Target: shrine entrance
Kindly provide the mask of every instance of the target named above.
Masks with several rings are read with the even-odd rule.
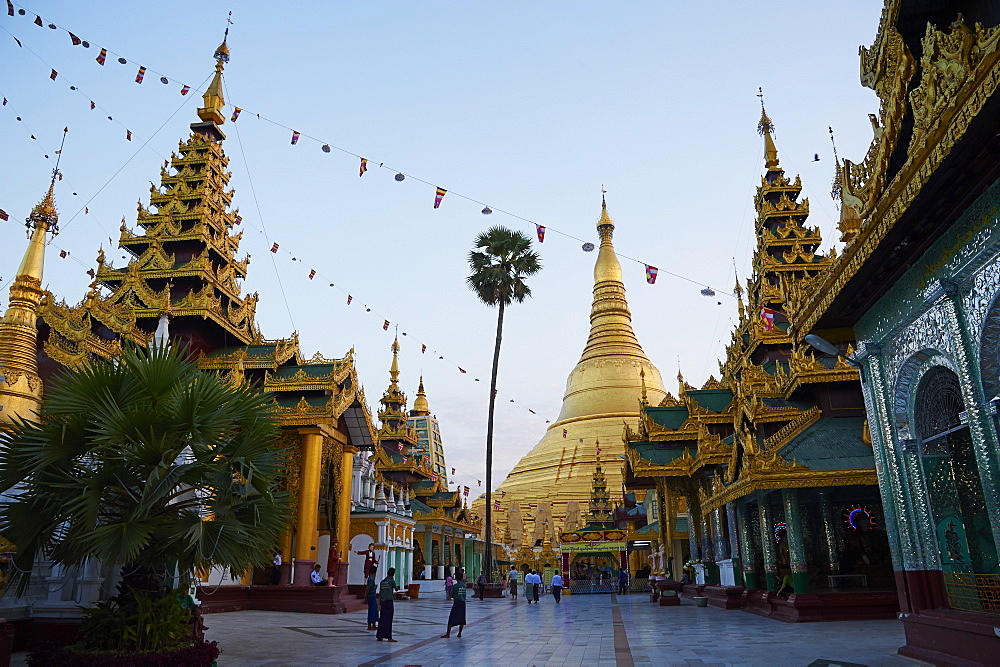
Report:
[[[585,530],[560,534],[560,548],[563,576],[570,594],[614,593],[619,589],[618,576],[623,567],[627,569],[627,554],[626,531],[616,530]]]

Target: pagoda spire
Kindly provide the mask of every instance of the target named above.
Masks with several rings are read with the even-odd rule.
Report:
[[[42,297],[42,284],[46,233],[57,229],[58,217],[54,202],[54,177],[43,199],[33,208],[26,222],[30,235],[28,245],[9,291],[9,305],[0,323],[0,374],[4,379],[0,384],[0,426],[13,423],[16,418],[26,419],[35,415],[41,406],[42,386],[37,367],[37,316]]]
[[[198,109],[197,113],[202,122],[191,124],[192,130],[204,134],[217,141],[226,138],[219,127],[226,121],[222,111],[225,105],[223,86],[223,73],[225,64],[229,62],[230,54],[227,43],[228,35],[228,24],[224,39],[213,55],[216,61],[215,72],[211,82],[203,94],[203,102],[204,106]]]
[[[413,408],[410,412],[410,416],[426,416],[431,414],[424,387],[422,375],[420,377],[417,394],[414,403]]]
[[[382,407],[377,416],[382,423],[380,433],[382,438],[401,437],[409,437],[409,430],[407,424],[406,404],[407,400],[398,383],[400,373],[398,362],[398,355],[400,348],[397,337],[391,346],[392,354],[392,360],[389,373],[390,383],[380,400]]]
[[[597,450],[595,470],[593,476],[588,522],[588,528],[614,528],[613,510],[607,486],[606,476],[601,466],[600,443],[598,439],[595,444]]]
[[[761,102],[762,112],[760,120],[758,124],[758,133],[764,137],[764,150],[765,166],[768,171],[777,171],[779,168],[778,151],[774,143],[772,134],[774,130],[773,123],[767,114],[764,105],[762,89],[759,88],[759,92],[758,96]]]

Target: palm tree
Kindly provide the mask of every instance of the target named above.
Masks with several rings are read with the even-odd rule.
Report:
[[[157,597],[167,588],[188,585],[195,570],[221,565],[236,577],[254,565],[266,565],[291,512],[286,492],[282,492],[284,451],[275,447],[279,431],[266,396],[246,385],[236,385],[200,369],[173,350],[132,348],[114,363],[96,362],[59,378],[48,387],[38,421],[22,421],[0,437],[0,534],[17,546],[13,576],[20,594],[26,590],[36,556],[67,567],[80,566],[90,557],[123,569],[123,596],[130,590]]]
[[[467,277],[467,284],[484,304],[498,308],[497,329],[491,377],[486,446],[486,520],[485,551],[483,567],[488,581],[492,582],[492,473],[493,440],[496,388],[505,308],[514,301],[521,303],[532,294],[524,280],[542,269],[539,255],[531,249],[531,240],[519,232],[496,226],[477,236],[473,249],[469,254],[469,262],[472,274]]]

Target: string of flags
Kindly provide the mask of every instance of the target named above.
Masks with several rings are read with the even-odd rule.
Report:
[[[301,137],[306,137],[321,144],[321,149],[328,154],[334,148],[343,153],[356,156],[360,160],[359,176],[363,176],[367,170],[369,160],[341,147],[335,146],[259,114],[255,112],[257,118],[277,126],[285,128],[291,132],[291,145],[297,145]],[[522,216],[500,209],[493,209],[489,205],[461,193],[451,192],[455,196],[483,206],[482,213],[487,216],[496,210],[516,219],[533,224],[536,228],[536,234],[540,243],[544,242],[547,227],[534,222]],[[616,251],[619,257],[644,265],[647,283],[653,285],[661,269]],[[122,64],[138,64],[138,69],[135,79],[136,84],[142,84],[147,71],[159,73],[122,56],[118,56],[118,62]],[[72,45],[90,48],[91,42],[80,38],[72,32],[53,23],[48,23],[49,28],[63,30],[69,37]],[[439,186],[435,186],[435,194],[433,208],[439,209],[444,197],[450,191]],[[7,0],[8,16],[15,16],[15,13],[24,16],[29,12],[10,0]],[[105,65],[108,54],[119,55],[104,47],[100,47],[100,52],[96,59],[99,65]],[[704,285],[704,283],[673,272],[662,270],[666,274],[694,284]],[[231,121],[235,123],[244,109],[233,105]],[[705,295],[706,290],[711,291],[713,296],[718,293],[733,297],[731,293],[707,287],[700,292]],[[159,81],[165,84],[181,83],[161,73]],[[583,241],[571,234],[552,228],[547,229],[576,240]],[[395,181],[404,181],[408,175],[400,171],[394,175]],[[187,95],[191,88],[186,84],[181,84],[181,95]],[[592,243],[586,242],[583,246],[586,252],[595,249]],[[37,14],[34,23],[40,26],[46,25]],[[412,176],[408,176],[414,180],[426,184],[431,182]],[[127,139],[131,142],[131,132],[127,132]],[[57,73],[53,68],[52,75],[53,81]],[[389,168],[383,163],[379,163],[378,167]]]

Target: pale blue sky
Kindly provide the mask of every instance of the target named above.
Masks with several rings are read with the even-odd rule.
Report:
[[[246,109],[237,124],[224,125],[236,199],[246,226],[242,249],[253,257],[245,291],[261,293],[257,320],[267,338],[300,332],[304,352],[341,356],[354,345],[362,379],[373,408],[387,383],[391,335],[380,328],[383,317],[400,324],[402,381],[412,397],[422,371],[432,408],[441,420],[448,462],[468,474],[455,480],[474,487],[480,477],[495,313],[480,305],[464,285],[467,252],[476,233],[496,223],[534,234],[533,226],[500,213],[483,217],[479,206],[449,194],[434,211],[434,188],[410,179],[398,184],[379,162],[577,237],[594,241],[603,183],[617,228],[614,242],[621,253],[729,292],[733,286],[733,258],[746,277],[752,252],[753,195],[762,167],[757,88],[762,85],[784,168],[800,175],[828,248],[835,240],[836,208],[829,195],[833,161],[826,127],[835,127],[840,155],[859,160],[872,139],[867,114],[878,111],[876,97],[858,83],[858,46],[873,41],[881,6],[874,2],[728,3],[484,2],[200,2],[140,3],[108,0],[25,4],[30,16],[0,16],[0,26],[22,39],[23,49],[0,29],[0,91],[10,102],[0,110],[0,205],[12,218],[0,226],[0,274],[7,283],[24,249],[23,219],[44,192],[62,127],[70,127],[56,199],[65,231],[50,246],[45,282],[57,295],[75,303],[84,295],[98,245],[118,236],[120,218],[134,224],[136,200],[148,201],[150,181],[195,117],[200,95],[182,96],[150,70],[142,86],[134,83],[136,65],[95,64],[98,48],[73,47],[65,32],[32,25],[33,14],[173,79],[198,87],[210,74],[228,10],[233,8],[232,59],[226,70],[227,100]],[[559,409],[566,376],[577,361],[587,336],[593,260],[576,242],[551,231],[539,249],[545,269],[532,283],[535,298],[508,311],[499,388],[539,415],[501,398],[498,413],[496,482],[535,444]],[[673,391],[678,359],[689,383],[700,384],[714,371],[732,329],[734,301],[701,297],[698,286],[661,274],[654,287],[645,284],[642,265],[622,260],[638,339]],[[359,179],[357,160],[305,138],[292,147],[288,130],[256,119],[252,111],[373,160],[370,171]],[[273,240],[304,262],[267,252]],[[465,376],[437,357],[442,355],[469,370]],[[352,307],[329,281],[355,295]],[[91,197],[90,214],[73,217]],[[57,247],[71,250],[71,259],[59,259]],[[424,356],[415,337],[430,345]]]

